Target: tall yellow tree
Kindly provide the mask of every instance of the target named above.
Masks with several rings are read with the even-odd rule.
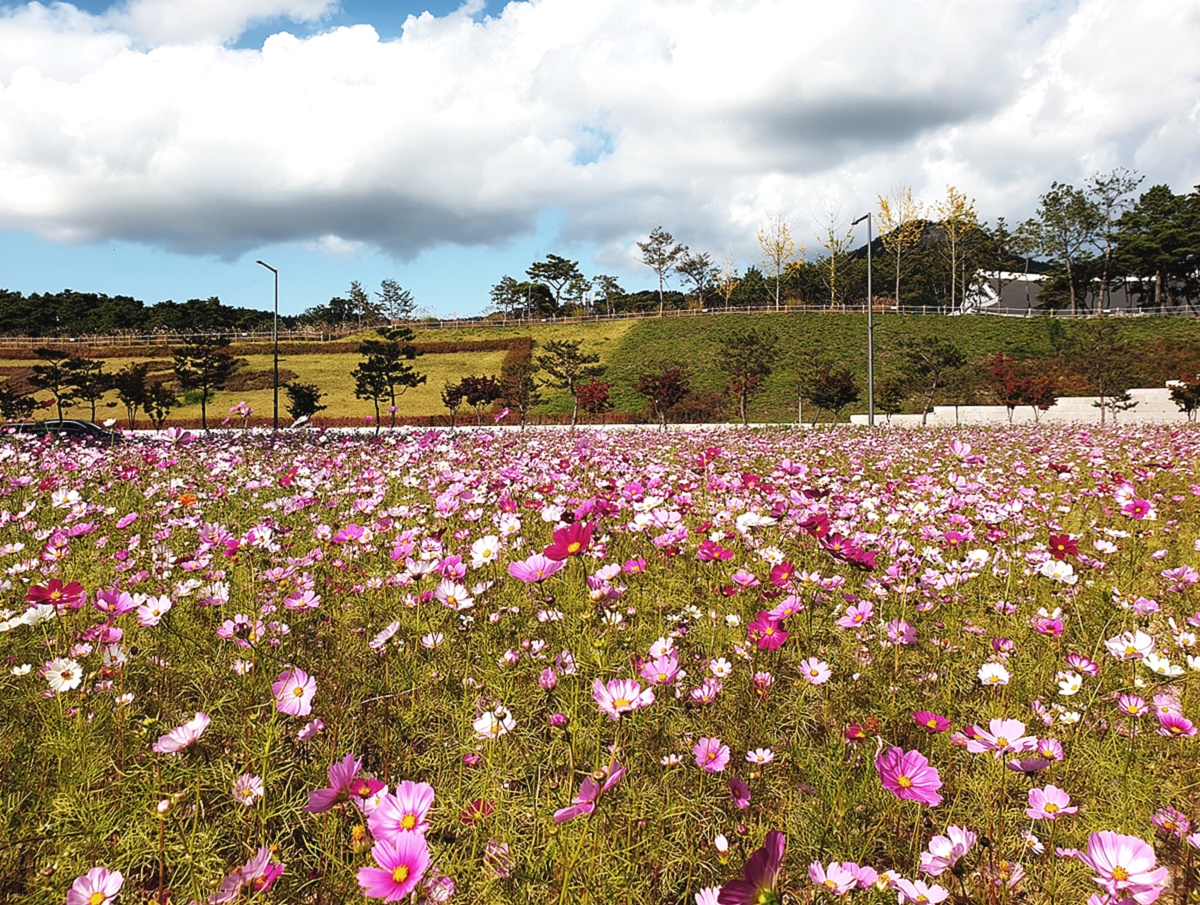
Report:
[[[821,222],[822,229],[817,241],[827,254],[818,264],[824,281],[830,292],[831,307],[837,307],[840,303],[838,295],[843,279],[842,269],[843,259],[848,253],[853,239],[853,226],[847,227],[840,217],[840,207],[832,205],[825,210],[825,218]]]
[[[959,287],[961,286],[965,296],[966,280],[960,278],[959,269],[963,262],[963,253],[965,241],[979,229],[978,217],[974,199],[968,199],[966,195],[953,186],[947,186],[947,197],[934,208],[944,233],[946,251],[950,258],[951,280],[950,307],[954,307],[958,300]]]
[[[716,275],[716,286],[724,300],[726,310],[730,307],[731,298],[739,283],[737,266],[731,252],[727,252],[723,257],[722,264]]]
[[[769,275],[773,277],[775,284],[774,298],[776,311],[781,308],[781,278],[789,263],[804,252],[803,246],[797,247],[792,236],[790,224],[779,213],[772,214],[764,226],[757,231],[756,236],[764,255],[763,262]]]
[[[913,197],[912,186],[905,186],[894,190],[890,195],[878,197],[879,209],[877,223],[883,245],[895,258],[895,304],[898,310],[901,302],[900,292],[902,257],[918,245],[924,232],[923,203]]]

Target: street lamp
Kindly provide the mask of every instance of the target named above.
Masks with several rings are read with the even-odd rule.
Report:
[[[279,349],[278,332],[279,274],[277,269],[261,260],[257,260],[256,263],[271,271],[274,277],[274,315],[272,337],[273,335],[273,432],[277,432],[279,425]]]
[[[852,222],[852,226],[866,220],[868,229],[867,258],[867,373],[868,395],[868,423],[870,427],[874,427],[874,385],[873,362],[873,318],[872,265],[872,214],[868,212]]]

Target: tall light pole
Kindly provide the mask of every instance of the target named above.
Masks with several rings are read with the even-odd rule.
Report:
[[[852,226],[866,220],[868,228],[867,259],[867,373],[868,395],[868,423],[870,427],[874,427],[874,385],[873,362],[873,302],[872,279],[872,214],[868,212],[852,222]]]
[[[273,432],[277,432],[279,425],[279,351],[278,330],[279,270],[259,259],[256,263],[271,271],[274,277],[274,315],[272,337],[273,335]]]

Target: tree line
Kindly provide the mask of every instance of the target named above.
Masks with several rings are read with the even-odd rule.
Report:
[[[926,205],[907,187],[879,197],[871,218],[877,233],[871,244],[875,274],[874,303],[943,311],[960,310],[988,278],[1000,287],[1022,276],[1037,275],[1041,284],[1036,306],[1086,314],[1109,308],[1116,286],[1147,309],[1195,312],[1200,301],[1200,187],[1186,195],[1159,184],[1134,197],[1143,178],[1125,168],[1090,176],[1083,188],[1056,182],[1040,197],[1036,213],[1013,227],[1001,216],[989,224],[982,219],[972,198],[950,185],[944,198]],[[867,245],[855,245],[855,226],[835,208],[829,208],[819,225],[812,257],[786,217],[775,213],[756,233],[761,259],[741,269],[728,253],[718,262],[711,253],[694,251],[659,225],[637,244],[638,260],[651,271],[654,287],[628,293],[613,275],[585,276],[578,263],[553,253],[528,267],[523,281],[506,274],[491,290],[489,311],[503,318],[536,318],[708,308],[785,308],[796,304],[836,309],[865,303],[867,295]]]

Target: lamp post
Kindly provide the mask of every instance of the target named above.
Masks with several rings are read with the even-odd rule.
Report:
[[[873,302],[872,279],[872,214],[868,212],[852,222],[852,226],[866,220],[868,229],[867,258],[867,373],[868,395],[868,423],[869,427],[874,427],[874,385],[873,362]]]
[[[273,335],[273,433],[278,432],[279,422],[279,357],[278,324],[279,278],[278,270],[259,259],[256,263],[271,271],[274,277],[274,315],[272,337]]]

